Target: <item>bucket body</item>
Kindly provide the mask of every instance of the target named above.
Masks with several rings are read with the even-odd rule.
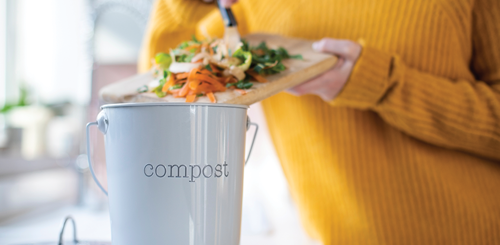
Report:
[[[105,134],[105,140],[109,205],[112,235],[113,245],[134,245],[141,244],[232,245],[239,244],[240,236],[245,140],[247,121],[247,106],[211,104],[180,104],[120,104],[103,106],[100,116],[106,123],[106,128],[99,127]]]

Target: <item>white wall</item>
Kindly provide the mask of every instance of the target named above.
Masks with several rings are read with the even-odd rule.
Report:
[[[145,27],[140,24],[134,17],[122,12],[116,11],[110,11],[101,15],[97,21],[95,32],[94,48],[95,60],[97,64],[135,64],[137,61]]]
[[[86,0],[15,0],[17,4],[16,53],[16,83],[22,82],[30,86],[37,102],[50,103],[66,100],[79,104],[86,104],[90,97],[90,61],[87,53],[86,32]]]
[[[5,102],[6,82],[6,0],[0,0],[0,108],[4,107]]]

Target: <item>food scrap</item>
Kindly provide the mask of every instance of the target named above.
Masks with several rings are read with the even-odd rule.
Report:
[[[229,49],[222,39],[210,39],[199,41],[193,36],[192,40],[181,43],[177,48],[173,49],[168,53],[158,53],[153,62],[153,69],[155,78],[152,82],[137,89],[139,93],[152,92],[161,98],[170,94],[176,98],[185,98],[187,102],[194,102],[197,97],[206,96],[212,103],[216,103],[215,92],[222,92],[228,89],[233,90],[243,95],[247,93],[244,89],[251,89],[254,81],[262,83],[267,82],[266,75],[281,73],[287,68],[281,62],[285,59],[302,59],[302,55],[290,55],[285,48],[270,49],[265,42],[251,48],[244,39],[234,51]]]

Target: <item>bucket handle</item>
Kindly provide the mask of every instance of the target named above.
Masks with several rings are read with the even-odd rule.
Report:
[[[94,180],[98,186],[107,197],[108,193],[101,184],[97,178],[93,169],[93,165],[91,160],[90,151],[90,127],[95,125],[99,127],[100,126],[98,122],[98,121],[94,122],[91,122],[86,125],[86,137],[87,145],[86,143],[87,151],[87,155],[89,166],[91,173],[92,176]],[[245,165],[247,164],[251,154],[255,141],[258,131],[259,127],[257,123],[250,122],[248,119],[247,130],[252,126],[253,126],[255,127],[255,131],[252,140],[251,146],[250,146],[248,154],[245,161]],[[104,126],[102,127],[106,126],[108,125],[102,125]],[[106,123],[106,121],[103,122]]]
[[[91,173],[92,176],[94,180],[98,186],[103,192],[107,197],[108,195],[108,193],[101,184],[97,178],[93,169],[91,160],[90,151],[90,127],[94,125],[98,126],[98,122],[97,121],[95,122],[91,122],[86,125],[86,130],[87,150],[87,154],[89,166]]]
[[[255,131],[253,137],[251,145],[249,149],[249,151],[245,161],[245,165],[247,164],[253,148],[258,131],[259,127],[257,123],[254,123],[249,120],[248,121],[247,131],[250,127],[250,126],[254,126],[255,127]]]

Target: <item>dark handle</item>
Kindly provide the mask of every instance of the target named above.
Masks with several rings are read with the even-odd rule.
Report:
[[[60,233],[59,238],[58,245],[63,245],[63,236],[65,227],[68,220],[70,220],[72,222],[73,226],[73,242],[74,244],[78,244],[79,243],[76,236],[76,225],[74,220],[71,216],[67,216],[64,221],[63,226]]]
[[[217,1],[218,6],[222,16],[222,18],[224,22],[227,27],[237,26],[237,23],[232,11],[231,8],[226,8],[219,3],[219,1]]]

